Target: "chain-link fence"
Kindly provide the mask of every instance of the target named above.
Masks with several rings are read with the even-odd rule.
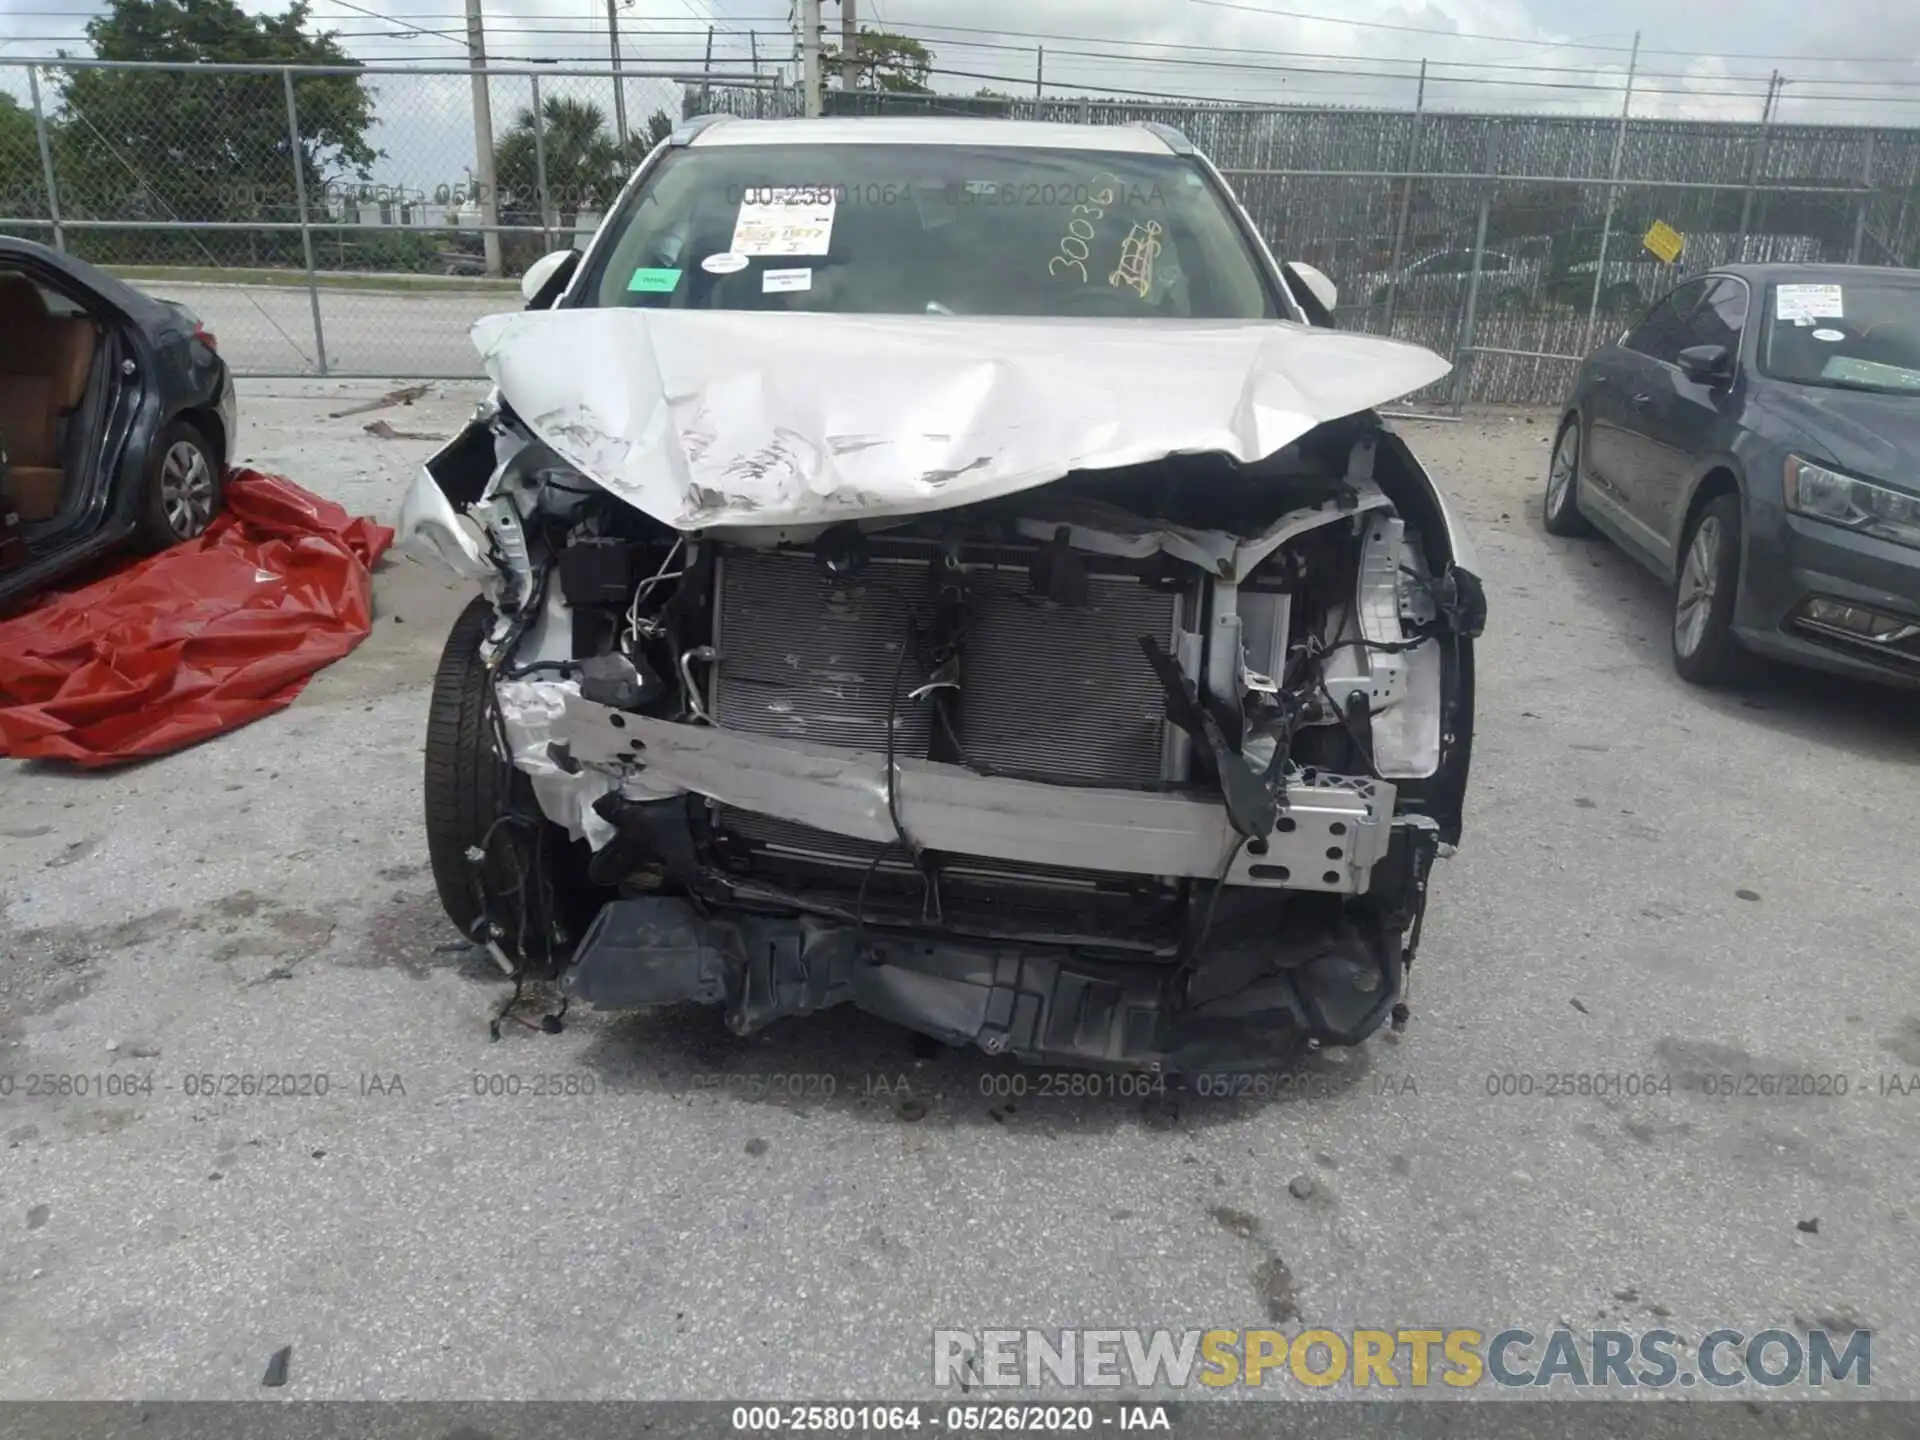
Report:
[[[490,70],[482,83],[464,68],[339,69],[61,63],[0,62],[0,230],[52,242],[200,309],[240,371],[257,374],[470,375],[477,369],[465,332],[476,316],[518,303],[511,278],[546,249],[586,243],[612,195],[646,149],[681,115],[708,112],[771,118],[799,113],[797,92],[766,79],[553,67]],[[1426,344],[1455,361],[1457,370],[1423,399],[1551,403],[1564,392],[1577,357],[1620,330],[1677,277],[1738,258],[1920,265],[1920,130],[1585,117],[1067,99],[828,92],[829,112],[997,115],[1098,125],[1153,121],[1178,127],[1223,170],[1277,256],[1318,264],[1341,288],[1341,323]],[[1641,242],[1657,220],[1686,238],[1677,264],[1660,262]]]
[[[48,243],[197,310],[238,372],[253,375],[467,376],[479,373],[466,331],[475,317],[519,303],[515,276],[548,249],[584,245],[627,176],[712,77],[631,69],[490,68],[481,78],[465,67],[386,69],[64,61],[0,64],[0,231]],[[744,114],[781,112],[769,83],[730,86],[731,105]]]

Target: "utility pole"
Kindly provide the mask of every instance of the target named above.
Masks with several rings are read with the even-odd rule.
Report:
[[[1764,153],[1777,91],[1782,84],[1780,71],[1774,70],[1769,80],[1759,128],[1758,145],[1755,151],[1750,151],[1746,187],[1743,198],[1739,230],[1739,249],[1734,258],[1745,261],[1754,201],[1754,184],[1759,162],[1759,155]]]
[[[703,64],[703,80],[701,89],[700,108],[702,113],[708,113],[710,109],[710,85],[714,31],[714,27],[710,25],[707,30],[705,56]]]
[[[804,114],[808,117],[818,117],[823,113],[821,60],[821,45],[822,25],[820,0],[801,0],[801,38]]]
[[[467,34],[471,75],[473,123],[475,134],[477,182],[479,192],[485,267],[488,277],[499,278],[503,273],[498,222],[498,200],[488,78],[486,70],[482,0],[466,0]]]
[[[1579,354],[1589,353],[1602,290],[1613,221],[1617,206],[1620,173],[1630,116],[1641,32],[1635,31],[1625,82],[1622,110],[1614,142],[1607,202],[1600,239],[1588,316]]]
[[[1385,334],[1392,335],[1398,297],[1399,275],[1409,220],[1415,165],[1419,153],[1424,112],[1424,92],[1427,75],[1427,59],[1421,57],[1416,102],[1410,125],[1404,164],[1403,186],[1388,267],[1387,301],[1385,315]]]
[[[616,134],[624,166],[628,155],[629,133],[624,92],[624,84],[621,72],[622,62],[618,31],[616,0],[607,0],[607,14],[609,25],[609,40],[613,79]]]
[[[847,93],[856,89],[858,72],[856,0],[840,0],[842,41],[841,62],[841,89]]]

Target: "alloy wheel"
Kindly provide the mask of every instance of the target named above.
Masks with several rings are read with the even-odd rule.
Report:
[[[1577,431],[1570,423],[1563,431],[1557,444],[1551,461],[1546,501],[1548,513],[1557,515],[1564,510],[1572,484],[1576,461]]]
[[[161,475],[161,498],[169,528],[181,540],[192,538],[203,532],[211,522],[215,505],[215,477],[204,453],[189,441],[178,441],[169,448],[163,460]]]
[[[1720,537],[1719,521],[1711,515],[1701,520],[1687,551],[1677,589],[1674,624],[1675,647],[1684,655],[1692,655],[1698,650],[1705,636],[1716,591],[1716,563]]]

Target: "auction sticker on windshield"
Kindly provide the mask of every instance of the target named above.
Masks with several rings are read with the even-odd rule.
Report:
[[[828,254],[837,203],[837,193],[826,187],[774,187],[748,189],[740,206],[729,249],[732,254],[751,256],[823,256]]]
[[[1832,284],[1783,284],[1775,286],[1776,319],[1798,323],[1810,323],[1819,319],[1844,319],[1842,286]]]

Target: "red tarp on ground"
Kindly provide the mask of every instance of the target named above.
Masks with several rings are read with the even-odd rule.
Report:
[[[351,651],[371,630],[371,566],[395,538],[392,529],[358,517],[280,477],[242,469],[227,475],[224,511],[203,535],[73,591],[49,594],[24,613],[0,622],[0,756],[62,758],[90,768],[173,751],[287,706],[315,671]]]

